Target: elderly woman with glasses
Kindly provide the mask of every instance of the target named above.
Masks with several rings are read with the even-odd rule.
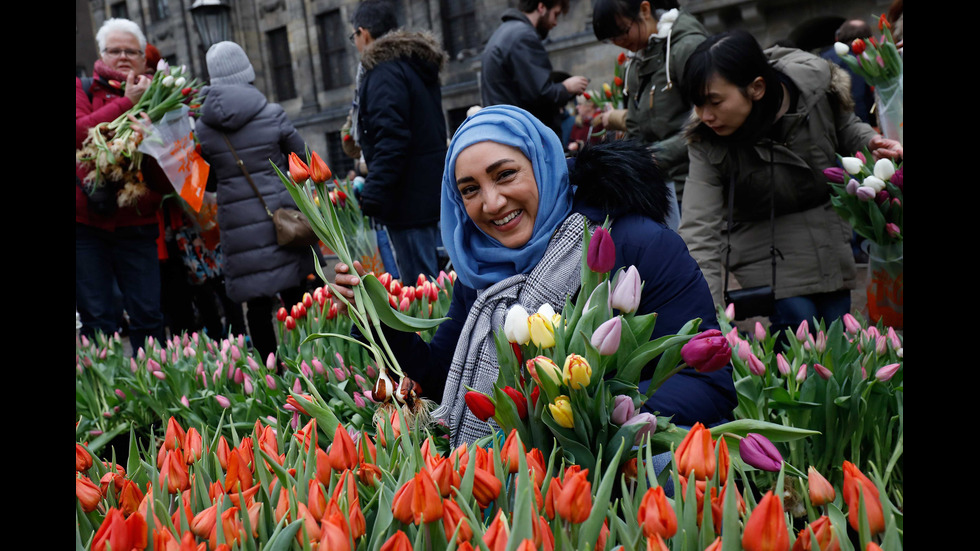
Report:
[[[87,171],[76,163],[76,303],[83,325],[81,334],[92,335],[96,330],[111,333],[116,330],[119,315],[114,306],[114,282],[118,283],[130,322],[130,336],[135,350],[147,336],[163,337],[163,319],[160,302],[160,278],[156,244],[158,232],[157,211],[162,195],[156,191],[165,178],[154,163],[147,161],[142,167],[149,189],[134,206],[118,207],[111,194],[106,202],[93,202],[81,185]],[[108,19],[96,34],[101,55],[94,65],[93,78],[76,79],[76,149],[80,148],[91,127],[114,120],[134,106],[150,85],[145,56],[146,38],[136,23],[125,19]]]

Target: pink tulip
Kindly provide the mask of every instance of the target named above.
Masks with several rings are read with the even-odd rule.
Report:
[[[125,400],[127,397],[124,391],[120,389],[116,388],[114,392],[120,399]]]
[[[748,341],[739,338],[736,344],[736,348],[735,348],[737,356],[744,362],[748,362],[751,351],[751,347]]]
[[[876,379],[884,382],[890,380],[897,372],[900,369],[901,365],[900,363],[892,363],[877,369],[875,376]]]
[[[151,374],[160,380],[164,380],[166,378],[166,374],[162,371],[155,371]]]
[[[156,361],[151,358],[147,362],[146,366],[148,371],[152,373],[160,370],[161,368],[160,364]]]
[[[896,224],[892,223],[887,223],[885,227],[887,232],[890,237],[897,237],[901,236],[901,230]]]
[[[221,395],[215,395],[215,399],[220,406],[225,409],[229,408],[232,405],[229,399]]]
[[[622,320],[620,316],[616,316],[600,325],[595,331],[591,339],[591,344],[598,349],[600,355],[607,356],[615,354],[619,348],[622,331]]]
[[[334,368],[333,371],[338,382],[341,382],[345,380],[347,376],[345,372],[342,369],[338,368]]]
[[[623,395],[617,395],[614,400],[614,408],[611,416],[612,422],[618,425],[623,425],[630,419],[636,415],[636,410],[632,400],[629,396]]]
[[[623,313],[631,313],[636,311],[639,305],[641,298],[641,279],[637,269],[634,265],[631,265],[618,279],[610,297],[610,306],[615,309],[619,310]]]
[[[903,345],[896,332],[893,328],[889,327],[887,334],[888,339],[891,347],[896,350],[902,348]]]
[[[761,342],[765,340],[767,336],[767,332],[761,323],[757,321],[754,328],[754,335],[756,340]]]
[[[245,375],[243,385],[245,394],[250,395],[253,393],[254,389],[251,378],[247,375]]]
[[[749,354],[748,366],[751,373],[755,375],[760,376],[764,375],[766,371],[766,367],[764,363],[754,354]]]
[[[728,321],[730,321],[734,319],[735,313],[734,305],[733,303],[729,303],[726,307],[724,312],[726,317]]]
[[[878,355],[884,355],[887,350],[888,340],[886,336],[879,336],[876,340],[875,350]]]
[[[363,397],[360,392],[353,392],[353,398],[354,402],[357,407],[366,407],[366,403]]]
[[[845,326],[847,333],[854,335],[861,331],[861,326],[854,316],[849,313],[845,313],[843,317],[843,322]]]
[[[135,374],[138,370],[138,366],[134,358],[130,356],[130,366],[131,372]]]
[[[82,347],[84,348],[88,348],[90,346],[90,342],[85,335],[82,335],[81,338]]]
[[[140,347],[137,352],[137,357],[141,362],[145,360],[146,359],[146,355],[144,349]]]
[[[241,368],[235,368],[234,372],[233,381],[237,384],[242,384],[244,380],[244,375]],[[229,374],[231,371],[229,368]]]
[[[817,352],[821,354],[825,351],[827,342],[826,334],[822,331],[818,331],[817,338],[816,338],[814,347]]]
[[[814,368],[816,372],[819,376],[825,380],[829,380],[832,377],[833,373],[825,367],[818,363],[814,363]]]
[[[366,373],[368,378],[370,379],[374,379],[377,377],[378,373],[376,368],[372,365],[368,365],[366,368]]]
[[[784,376],[788,375],[791,370],[791,366],[785,358],[782,353],[777,353],[776,360],[777,358],[777,368],[780,374]]]
[[[313,358],[311,363],[315,372],[320,375],[324,375],[325,371],[322,364],[317,358]]]
[[[300,393],[302,389],[301,380],[300,378],[295,378],[294,381],[292,389],[294,393]]]
[[[275,371],[276,363],[275,364],[276,358],[274,353],[269,353],[266,359],[265,365],[267,370],[271,371]]]
[[[245,344],[244,338],[244,334],[239,334],[237,338],[238,345],[239,347],[244,348]]]
[[[806,379],[807,373],[807,364],[802,364],[797,372],[796,376],[796,380],[798,383],[802,382]]]
[[[684,362],[699,372],[704,373],[716,371],[728,365],[731,359],[732,352],[726,337],[718,329],[712,329],[700,333],[685,344],[681,350],[681,356]],[[739,346],[739,350],[748,349],[748,343]]]
[[[804,319],[799,325],[795,335],[797,340],[802,343],[807,341],[810,337],[808,321]]]
[[[266,375],[265,376],[265,380],[268,388],[272,390],[276,390],[277,386],[275,379],[272,375],[268,374]]]
[[[189,400],[187,396],[183,395],[180,400],[180,403],[189,409],[190,405]]]

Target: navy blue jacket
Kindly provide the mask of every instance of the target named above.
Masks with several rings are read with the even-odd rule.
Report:
[[[358,93],[358,141],[368,166],[368,174],[360,196],[363,213],[395,229],[437,224],[440,214],[440,194],[442,174],[447,148],[447,131],[441,103],[439,72],[447,57],[431,35],[393,31],[377,39],[364,50],[362,61],[365,71]]]

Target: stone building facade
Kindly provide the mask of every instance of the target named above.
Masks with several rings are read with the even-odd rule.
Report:
[[[240,43],[249,54],[256,73],[255,85],[271,99],[281,104],[309,146],[326,158],[336,173],[343,174],[353,163],[341,153],[339,131],[346,117],[354,91],[354,79],[358,62],[356,50],[348,39],[351,29],[348,20],[358,0],[231,0],[230,40]],[[401,25],[409,29],[428,30],[442,39],[451,60],[443,76],[443,105],[450,134],[462,121],[468,108],[479,103],[480,51],[499,23],[499,15],[517,0],[393,0]],[[888,9],[891,0],[679,0],[686,9],[701,19],[711,33],[739,27],[752,32],[764,46],[783,40],[814,52],[831,45],[834,31],[845,19],[858,18],[869,20]],[[136,21],[168,62],[188,65],[194,74],[206,78],[205,52],[190,12],[193,0],[76,0],[76,76],[88,74],[98,53],[93,41],[95,32],[108,17],[125,17]],[[571,0],[569,11],[550,34],[546,44],[554,69],[589,77],[597,85],[612,78],[613,63],[621,49],[596,41],[591,28],[591,1]]]

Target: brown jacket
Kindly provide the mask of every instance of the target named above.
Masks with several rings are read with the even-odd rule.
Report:
[[[742,288],[771,284],[769,192],[775,192],[776,211],[774,241],[777,250],[776,299],[855,287],[856,272],[850,245],[851,228],[831,208],[828,184],[821,171],[837,164],[836,154],[852,155],[866,146],[875,133],[849,110],[849,82],[836,76],[838,69],[820,58],[798,50],[775,48],[765,51],[777,70],[789,77],[801,91],[795,113],[786,113],[776,125],[784,134],[774,145],[768,139],[748,148],[730,148],[695,119],[688,133],[690,170],[685,191],[684,210],[679,231],[705,275],[716,304],[722,304],[723,265],[727,243],[728,187],[732,173],[736,174],[730,266]],[[770,149],[774,158],[770,167]]]

